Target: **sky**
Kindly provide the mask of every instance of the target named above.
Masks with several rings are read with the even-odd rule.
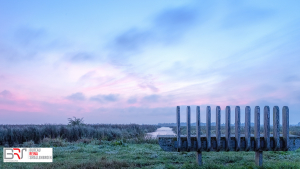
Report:
[[[223,123],[225,115],[225,106],[231,106],[231,119],[233,123],[235,106],[240,106],[242,123],[244,122],[245,106],[250,106],[253,120],[255,106],[260,106],[261,119],[263,119],[264,106],[270,106],[271,114],[274,106],[279,106],[280,114],[283,106],[289,106],[290,124],[297,124],[300,120],[300,1],[245,1],[229,0],[225,1],[175,0],[155,0],[73,1],[34,1],[0,0],[0,124],[67,124],[70,117],[84,118],[84,122],[91,124],[101,123],[124,124],[134,123],[141,124],[176,123],[176,105],[181,107],[181,121],[186,123],[186,106],[191,106],[192,122],[196,119],[196,105],[201,107],[201,121],[205,122],[205,112],[207,105],[212,107],[212,122],[215,122],[215,106],[221,106]]]

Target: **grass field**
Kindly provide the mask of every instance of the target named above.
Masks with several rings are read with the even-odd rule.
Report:
[[[121,141],[109,141],[89,140],[82,140],[77,142],[71,143],[56,139],[47,139],[37,146],[26,142],[27,146],[53,147],[53,163],[4,163],[1,159],[1,168],[8,169],[18,168],[23,169],[31,168],[40,169],[52,169],[61,168],[70,169],[83,168],[87,169],[98,168],[257,168],[254,163],[254,152],[203,152],[203,156],[204,166],[198,167],[195,161],[195,152],[184,153],[170,152],[165,152],[161,149],[156,140],[140,140],[140,142],[130,143],[125,143]],[[300,169],[300,150],[292,152],[264,152],[264,166],[261,168],[268,168],[272,169],[281,168],[291,168]],[[3,159],[3,150],[1,146],[0,153],[0,158]]]
[[[71,169],[75,169],[80,168],[84,169],[103,168],[190,168],[258,168],[254,163],[254,152],[203,152],[203,159],[204,165],[200,167],[196,164],[195,152],[164,152],[160,147],[157,140],[145,138],[145,133],[154,131],[158,126],[145,126],[130,124],[132,125],[118,125],[78,126],[58,126],[50,125],[40,126],[37,131],[37,126],[1,126],[0,137],[0,159],[0,169],[29,169],[33,168],[38,169],[54,169],[58,168]],[[3,148],[8,146],[21,147],[53,147],[53,163],[3,163]],[[281,168],[291,168],[300,169],[300,148],[296,151],[290,152],[264,152],[263,156],[264,164],[262,168],[268,168],[272,169]],[[299,134],[299,128],[291,127],[291,133]],[[30,135],[29,131],[34,131],[40,134]],[[28,138],[36,138],[36,142]],[[31,141],[21,142],[26,139]],[[19,141],[14,140],[16,137]],[[191,131],[194,132],[194,127]]]

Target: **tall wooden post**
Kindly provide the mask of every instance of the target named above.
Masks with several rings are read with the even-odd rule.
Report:
[[[188,153],[191,149],[191,134],[190,136],[191,132],[190,115],[190,106],[187,106],[187,115],[186,113],[187,121],[187,125],[186,123],[187,127],[187,151]]]
[[[261,107],[257,106],[255,108],[255,114],[254,112],[255,116],[254,120],[255,126],[255,132],[254,136],[255,140],[255,162],[257,166],[262,166],[263,162],[263,155],[262,155],[263,153],[260,146],[260,108]]]
[[[236,106],[235,111],[235,135],[236,147],[236,151],[239,151],[240,149],[240,107],[238,106]]]
[[[207,143],[207,147],[206,151],[209,152],[211,148],[211,110],[210,106],[207,106],[206,111],[206,133]]]
[[[270,110],[269,106],[265,106],[264,109],[264,138],[265,146],[264,150],[266,151],[270,150]]]
[[[217,152],[221,150],[221,144],[220,140],[221,136],[221,132],[220,128],[221,124],[221,115],[220,110],[221,112],[220,106],[217,106],[216,109],[216,136],[217,150],[216,150]]]
[[[248,106],[246,106],[245,111],[245,136],[246,146],[245,151],[249,151],[251,146],[251,134],[250,130],[251,124],[251,108]]]
[[[289,108],[286,106],[284,106],[282,110],[282,128],[283,132],[284,150],[287,151],[288,151],[289,147]]]
[[[181,146],[181,142],[180,133],[181,135],[180,130],[180,108],[181,107],[177,106],[176,111],[176,115],[177,129],[177,151],[180,152]]]
[[[230,149],[230,138],[231,140],[230,135],[230,126],[231,128],[230,123],[230,107],[228,106],[226,106],[225,125],[225,132],[226,148],[225,147],[226,151],[229,151]]]
[[[279,126],[280,128],[279,119],[279,108],[278,106],[274,106],[273,109],[273,131],[274,145],[275,143],[274,150],[277,151],[280,147],[280,133],[279,133],[280,131]]]
[[[200,113],[200,106],[197,106],[196,109],[196,129],[197,145],[196,160],[196,162],[199,164],[197,165],[202,165],[202,157],[201,142],[201,128]]]

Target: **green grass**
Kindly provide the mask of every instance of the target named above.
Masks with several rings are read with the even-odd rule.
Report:
[[[17,168],[25,169],[29,168],[40,169],[54,169],[58,168],[73,169],[82,168],[86,169],[101,168],[169,168],[169,169],[173,168],[257,168],[254,163],[254,152],[203,152],[203,159],[204,165],[200,167],[195,163],[195,152],[164,152],[157,143],[157,141],[148,141],[148,143],[143,143],[147,140],[140,140],[135,142],[123,140],[108,141],[86,140],[71,143],[57,140],[45,139],[40,145],[30,145],[35,147],[39,146],[44,147],[53,147],[53,163],[3,163],[3,147],[0,147],[0,168],[8,169]],[[263,156],[264,160],[264,164],[263,168],[277,169],[282,168],[300,168],[300,150],[292,152],[264,152]]]

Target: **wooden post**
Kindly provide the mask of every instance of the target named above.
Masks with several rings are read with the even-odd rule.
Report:
[[[283,150],[288,151],[289,147],[289,108],[286,106],[284,106],[282,110],[282,126],[283,134],[283,138],[284,144],[283,142],[284,148],[285,149]]]
[[[255,116],[254,119],[255,127],[254,125],[255,132],[254,136],[255,140],[255,162],[257,166],[262,166],[263,162],[263,157],[262,152],[260,146],[260,108],[261,107],[257,106],[255,108],[255,114],[254,112]]]
[[[200,113],[200,106],[197,106],[196,109],[196,128],[197,144],[197,152],[201,152],[201,128]]]
[[[274,106],[273,109],[273,129],[274,145],[274,149],[275,151],[279,149],[280,147],[280,136],[279,133],[280,135],[279,131],[280,133],[279,126],[280,128],[279,119],[279,108],[278,106]]]
[[[196,162],[199,164],[197,165],[202,165],[203,164],[202,161],[202,152],[200,151],[201,152],[196,152]]]
[[[239,151],[240,149],[240,107],[238,106],[236,106],[235,111],[235,131],[236,147],[236,151]]]
[[[196,160],[196,162],[199,164],[197,165],[202,165],[202,158],[201,143],[201,129],[200,114],[200,106],[197,106],[196,109],[196,128],[197,144]]]
[[[207,147],[206,151],[209,152],[211,148],[211,110],[210,106],[207,106],[206,111],[206,133],[207,143]]]
[[[176,118],[177,124],[177,151],[180,152],[181,145],[180,130],[180,108],[181,107],[177,106],[176,111],[176,116],[177,120]]]
[[[262,166],[263,164],[263,151],[256,151],[255,154],[255,164],[258,166]]]
[[[249,151],[251,146],[251,139],[250,141],[251,137],[250,129],[251,125],[251,108],[248,106],[246,106],[245,111],[245,136],[246,146],[245,151]]]
[[[221,133],[220,127],[221,125],[221,115],[220,110],[221,112],[220,106],[217,106],[216,109],[216,136],[217,150],[216,150],[217,152],[220,151],[221,147],[221,141],[220,143]]]
[[[225,133],[226,147],[225,146],[226,151],[229,151],[230,149],[230,138],[231,140],[230,135],[230,107],[228,106],[226,106],[226,110],[225,125]]]
[[[188,153],[191,149],[191,137],[190,132],[191,134],[190,129],[191,131],[190,118],[190,106],[187,106],[187,115],[186,113],[187,117],[186,115],[187,119],[187,125],[186,123],[187,127],[187,151]]]
[[[255,132],[254,136],[255,140],[255,151],[260,151],[260,107],[258,106],[255,107],[255,111],[254,115],[255,113],[254,122],[255,123],[254,126],[255,124],[254,128]]]
[[[270,150],[270,111],[269,106],[265,106],[264,109],[264,138],[265,146],[264,150],[266,151]]]

